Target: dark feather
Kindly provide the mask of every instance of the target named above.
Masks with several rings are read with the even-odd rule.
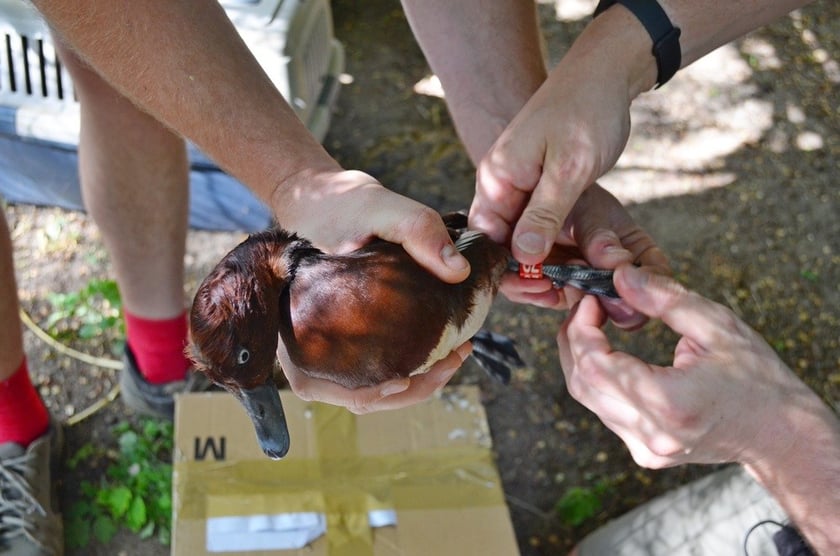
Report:
[[[494,379],[505,385],[509,384],[512,374],[512,368],[521,368],[526,366],[515,347],[515,342],[509,337],[481,329],[471,339],[473,347],[472,355],[483,369]]]

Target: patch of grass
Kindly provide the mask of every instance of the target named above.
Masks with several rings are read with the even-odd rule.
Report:
[[[48,294],[47,299],[52,307],[52,311],[47,318],[44,326],[55,337],[66,337],[71,335],[83,339],[89,339],[116,333],[120,338],[124,337],[124,325],[120,315],[122,303],[116,281],[96,279],[91,281],[83,288],[77,292]]]
[[[67,466],[73,469],[80,463],[99,456],[107,457],[109,461],[104,475],[98,482],[84,481],[80,484],[81,498],[65,512],[65,543],[72,548],[84,548],[94,540],[106,545],[122,526],[144,539],[156,536],[161,544],[169,546],[171,535],[171,514],[172,508],[171,491],[173,427],[170,422],[142,418],[137,428],[126,422],[118,423],[112,430],[117,439],[118,451],[109,451],[86,444],[68,460]]]

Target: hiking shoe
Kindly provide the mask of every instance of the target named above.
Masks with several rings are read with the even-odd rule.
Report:
[[[63,556],[64,549],[63,526],[53,482],[63,441],[62,428],[52,420],[49,431],[31,443],[26,449],[14,442],[0,443],[0,554],[19,556]]]
[[[134,355],[126,345],[120,380],[121,395],[125,404],[141,414],[173,420],[174,414],[174,395],[179,393],[203,391],[210,389],[212,385],[204,374],[190,370],[185,380],[176,381],[160,384],[152,384],[143,377],[138,367]]]

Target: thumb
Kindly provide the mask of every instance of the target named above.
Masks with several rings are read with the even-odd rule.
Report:
[[[408,254],[420,265],[443,281],[450,283],[458,283],[466,279],[470,272],[470,264],[457,249],[443,226],[435,226],[441,230],[431,229],[427,232],[403,238],[401,244]]]
[[[696,341],[702,346],[712,345],[716,340],[715,332],[724,329],[724,319],[732,319],[727,309],[687,289],[672,278],[627,264],[617,267],[613,280],[617,290],[621,297],[629,306],[650,317],[659,318],[674,331]]]
[[[577,189],[570,189],[548,180],[545,172],[532,193],[529,201],[515,227],[511,243],[513,256],[518,261],[525,264],[536,264],[542,262],[550,251],[564,225],[567,216],[571,211],[577,200],[579,193]]]
[[[420,265],[443,281],[450,283],[460,283],[470,274],[470,264],[457,250],[439,213],[417,202],[406,199],[398,199],[403,203],[409,203],[406,211],[389,211],[383,221],[373,225],[378,236],[387,241],[400,244],[411,257]]]

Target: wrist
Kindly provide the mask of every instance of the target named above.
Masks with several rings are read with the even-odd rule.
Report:
[[[628,100],[632,101],[640,94],[653,88],[656,84],[658,70],[656,61],[651,51],[651,38],[639,19],[623,6],[617,6],[602,13],[587,26],[573,47],[578,44],[593,54],[597,54],[597,61],[605,65],[605,69],[620,77],[627,86]]]
[[[268,199],[268,204],[278,224],[291,231],[298,231],[297,221],[307,219],[307,207],[314,202],[324,199],[329,193],[334,180],[332,178],[344,171],[337,162],[330,158],[315,164],[310,164],[275,179],[273,188]]]
[[[752,446],[743,451],[739,460],[751,474],[762,482],[770,480],[782,470],[801,470],[807,473],[807,462],[813,458],[816,451],[833,451],[836,458],[840,458],[840,418],[819,397],[804,384],[800,382],[786,391],[782,404],[767,415],[764,426]]]
[[[614,5],[618,4],[633,14],[644,27],[652,42],[651,53],[656,62],[657,70],[656,87],[661,87],[680,69],[682,60],[680,40],[681,32],[680,28],[674,26],[666,12],[657,0],[600,0],[593,17],[596,17]]]
[[[383,200],[383,192],[398,197],[384,188],[376,179],[361,171],[342,169],[334,160],[333,163],[319,166],[309,166],[289,176],[277,186],[273,195],[271,206],[278,225],[285,229],[296,233],[327,253],[342,253],[358,248],[370,238],[373,228],[371,223],[365,219],[359,219],[359,215]]]

